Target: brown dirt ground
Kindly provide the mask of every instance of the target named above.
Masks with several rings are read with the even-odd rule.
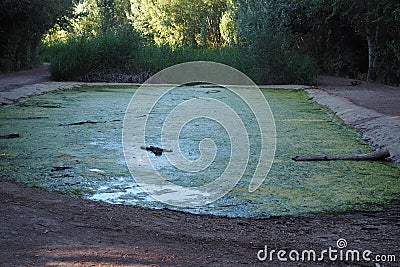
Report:
[[[0,73],[0,91],[9,91],[15,88],[20,87],[24,85],[37,83],[40,82],[49,81],[50,79],[49,64],[44,64],[36,68],[29,70],[22,71],[10,73]]]
[[[293,249],[299,251],[312,249],[321,251],[330,247],[336,248],[336,241],[340,238],[345,238],[348,243],[348,249],[371,250],[374,254],[395,255],[398,263],[380,263],[325,261],[317,265],[333,266],[397,266],[400,259],[400,208],[395,208],[381,212],[356,212],[341,214],[315,215],[276,217],[265,219],[251,219],[219,217],[189,214],[167,210],[153,210],[132,206],[114,205],[74,198],[29,187],[11,182],[0,177],[0,266],[315,266],[317,263],[297,262],[284,263],[277,260],[263,262],[257,261],[257,252],[266,245],[271,249],[289,251]],[[399,88],[388,88],[381,85],[370,88],[362,84],[351,88],[349,80],[322,77],[318,82],[319,87],[363,105],[391,116],[400,116],[398,102],[391,100],[398,97]],[[11,85],[2,90],[11,90],[17,86]],[[3,74],[0,79],[2,85],[5,80]],[[22,84],[32,82],[27,78]]]
[[[361,84],[352,87],[351,82],[357,80],[351,80],[343,78],[328,76],[319,76],[316,82],[317,87],[333,95],[342,97],[347,99],[359,106],[371,109],[383,114],[394,117],[400,117],[400,87],[389,86],[380,84],[363,81],[356,81]]]

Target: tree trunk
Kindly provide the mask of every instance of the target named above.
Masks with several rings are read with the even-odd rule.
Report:
[[[368,1],[367,4],[367,12],[365,22],[365,27],[368,46],[368,63],[369,61],[368,67],[367,80],[370,81],[375,81],[377,77],[376,76],[377,72],[376,68],[377,56],[377,46],[378,42],[379,24],[377,23],[374,35],[372,28],[373,27],[370,16],[371,7],[370,6],[370,1]]]

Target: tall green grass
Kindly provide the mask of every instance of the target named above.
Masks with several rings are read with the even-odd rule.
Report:
[[[254,61],[251,56],[246,56],[241,49],[232,47],[226,47],[210,49],[187,47],[172,48],[167,46],[143,45],[139,50],[137,66],[142,70],[147,71],[156,72],[173,65],[191,61],[212,61],[228,65],[241,71],[251,76],[254,64]]]
[[[141,45],[140,37],[136,33],[126,30],[121,31],[103,33],[96,36],[77,36],[64,41],[58,41],[48,44],[45,49],[44,57],[50,61],[51,65],[50,69],[53,79],[58,80],[74,80],[82,78],[83,76],[95,73],[121,73],[136,72],[140,70],[131,68],[137,63],[138,50]]]
[[[146,72],[155,73],[176,64],[192,61],[212,61],[228,65],[245,73],[258,84],[267,83],[310,83],[315,74],[312,63],[307,61],[302,58],[289,55],[285,58],[279,58],[272,53],[268,57],[275,57],[276,64],[264,64],[257,53],[250,53],[248,49],[239,47],[224,47],[212,49],[188,47],[172,48],[168,46],[160,46],[144,43],[138,34],[130,30],[118,30],[120,31],[102,33],[95,36],[76,36],[64,41],[58,41],[47,44],[43,50],[43,57],[52,63],[50,69],[54,80],[80,80],[91,74],[127,74],[132,75]]]

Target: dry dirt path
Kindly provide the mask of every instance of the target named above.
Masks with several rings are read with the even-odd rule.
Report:
[[[373,83],[362,81],[357,81],[361,84],[354,86],[351,85],[352,80],[337,77],[327,76],[319,76],[316,83],[317,87],[332,95],[346,99],[359,106],[370,109],[382,114],[392,117],[400,117],[400,86],[397,87],[384,85],[377,83]]]
[[[15,88],[20,87],[24,85],[33,84],[50,80],[51,76],[49,69],[49,64],[44,64],[39,67],[29,70],[22,71],[10,73],[0,73],[0,92],[10,91]]]

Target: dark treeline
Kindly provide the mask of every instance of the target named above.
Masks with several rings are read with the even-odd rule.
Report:
[[[10,71],[32,67],[38,60],[39,43],[43,59],[51,61],[53,77],[60,80],[81,78],[94,73],[130,73],[155,72],[173,64],[194,60],[211,60],[231,65],[246,73],[258,83],[311,83],[317,73],[331,74],[399,85],[400,81],[400,2],[391,0],[227,0],[51,0],[47,1],[33,0],[0,0],[0,33],[0,71]]]
[[[14,71],[31,68],[39,63],[39,45],[44,34],[57,23],[62,23],[63,18],[72,14],[72,0],[53,0],[49,1],[35,0],[0,0],[0,72]]]

